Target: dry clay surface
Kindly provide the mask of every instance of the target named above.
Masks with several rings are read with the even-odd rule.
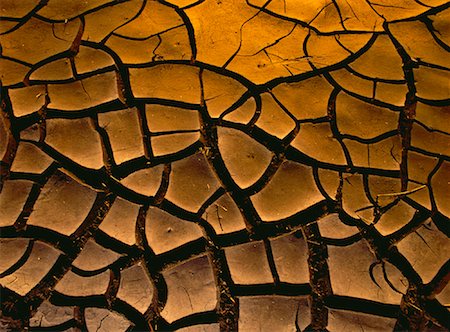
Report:
[[[1,91],[0,132],[0,254],[1,316],[0,330],[59,331],[393,331],[448,331],[449,325],[450,285],[450,3],[438,0],[124,0],[119,1],[99,0],[0,0],[0,69]]]

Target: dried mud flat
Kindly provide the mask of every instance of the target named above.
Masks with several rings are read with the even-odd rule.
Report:
[[[0,46],[1,111],[0,116],[0,254],[1,315],[0,330],[73,331],[443,331],[449,330],[450,230],[450,3],[438,0],[322,1],[290,0],[132,0],[128,1],[0,0]]]

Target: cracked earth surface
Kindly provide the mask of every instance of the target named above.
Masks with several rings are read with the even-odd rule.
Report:
[[[128,1],[4,0],[0,2],[1,86],[0,143],[0,245],[1,329],[41,331],[415,331],[445,331],[449,329],[450,280],[450,79],[450,3],[438,0],[245,0],[132,0]]]

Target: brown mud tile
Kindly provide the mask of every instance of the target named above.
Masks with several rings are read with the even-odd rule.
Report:
[[[389,331],[393,331],[396,323],[396,318],[391,318],[371,315],[362,313],[340,310],[330,309],[328,316],[328,323],[327,330],[335,332],[360,331],[370,332]]]
[[[31,317],[29,322],[31,327],[39,328],[40,327],[49,327],[56,326],[74,318],[74,307],[64,306],[57,306],[52,304],[46,299],[37,309],[36,313]]]
[[[213,324],[202,324],[190,326],[175,330],[178,332],[218,332],[220,331],[220,327],[219,324],[215,323]]]
[[[30,239],[20,238],[14,238],[10,239],[4,238],[0,238],[0,253],[8,253],[7,255],[1,254],[2,258],[0,261],[0,274],[3,273],[17,262],[23,255],[26,251],[29,244]]]
[[[350,65],[350,67],[359,73],[369,77],[374,78],[393,80],[404,80],[404,74],[402,68],[402,60],[391,40],[388,35],[378,35],[374,43],[370,47],[370,48],[354,61]]]
[[[30,256],[26,262],[17,270],[13,273],[0,279],[0,285],[13,291],[22,296],[26,295],[30,290],[34,288],[49,271],[53,266],[60,254],[60,251],[44,243],[37,241],[34,245]]]
[[[196,130],[200,129],[199,116],[198,111],[183,109],[175,107],[160,105],[146,105],[146,114],[149,130],[154,133],[161,132],[184,130]]]
[[[416,69],[414,69],[414,76],[416,84],[417,94],[418,97],[430,100],[443,100],[450,99],[450,86],[449,82],[450,78],[450,72],[434,68],[424,67],[426,66],[420,66]]]
[[[191,60],[192,56],[192,50],[189,37],[188,30],[184,25],[180,27],[176,28],[160,34],[161,42],[158,47],[154,51],[155,59],[156,61],[175,60]]]
[[[343,223],[339,218],[338,214],[334,213],[321,218],[318,222],[319,230],[320,230],[320,234],[324,237],[335,239],[343,239],[354,235],[359,232],[358,228],[355,226],[349,226]]]
[[[436,204],[438,211],[445,215],[445,216],[450,217],[450,207],[449,203],[450,195],[450,162],[444,161],[437,172],[436,172],[432,178],[431,183],[433,194]]]
[[[152,137],[151,140],[152,149],[154,156],[162,156],[176,153],[188,147],[197,142],[200,138],[200,132],[193,132],[191,133],[184,133],[170,134]]]
[[[270,164],[273,154],[267,148],[250,137],[246,134],[238,130],[224,127],[218,127],[218,139],[219,151],[230,174],[234,181],[242,188],[248,187],[256,182],[263,174]]]
[[[78,16],[88,11],[105,4],[109,2],[109,0],[99,0],[81,1],[67,2],[64,0],[50,0],[43,8],[38,11],[38,14],[46,18],[53,20],[61,20],[70,19]]]
[[[302,331],[310,324],[310,310],[307,297],[297,297],[271,295],[267,296],[257,296],[239,297],[239,331],[245,332],[256,331],[262,331],[266,332],[275,331],[296,331],[297,325]]]
[[[160,315],[170,323],[176,320],[189,315],[215,309],[218,299],[218,295],[211,264],[207,255],[201,255],[183,262],[162,272],[167,285],[168,291],[168,296],[166,304]]]
[[[235,110],[228,114],[223,117],[224,120],[243,124],[247,124],[250,122],[254,115],[256,111],[256,103],[254,97],[250,98],[242,105]]]
[[[435,224],[428,220],[425,225],[413,232],[397,243],[397,247],[402,255],[406,257],[416,271],[421,277],[424,283],[430,282],[440,269],[447,261],[450,256],[450,240],[445,234],[438,230]]]
[[[430,16],[434,30],[438,32],[437,34],[438,38],[448,45],[450,45],[450,28],[449,24],[450,20],[450,11],[447,7],[447,9]]]
[[[53,160],[33,144],[25,142],[20,142],[18,146],[14,160],[11,166],[11,172],[19,172],[39,174],[43,172],[49,167]]]
[[[357,219],[361,219],[367,223],[373,221],[373,208],[372,210],[373,205],[366,196],[363,183],[363,179],[362,175],[358,174],[343,174],[342,201],[342,207],[345,212],[352,217]]]
[[[128,22],[137,14],[142,7],[144,1],[140,0],[135,1],[119,2],[92,12],[84,16],[85,24],[83,36],[83,40],[86,40],[94,42],[99,42],[112,32]]]
[[[214,118],[218,117],[238,100],[246,91],[246,87],[236,80],[230,77],[213,72],[209,70],[204,70],[202,73],[201,78],[203,85],[204,99],[210,116]]]
[[[107,309],[97,308],[86,308],[84,314],[86,325],[88,332],[124,332],[129,330],[134,324],[127,319],[122,315],[116,312]]]
[[[29,140],[37,142],[40,140],[40,133],[39,124],[34,124],[26,128],[20,132],[20,139],[25,140]],[[0,124],[1,126],[1,122],[0,120]]]
[[[340,182],[340,177],[338,172],[326,169],[319,168],[318,171],[318,176],[320,184],[323,188],[326,193],[334,200],[338,200],[337,199],[338,190]]]
[[[33,182],[25,180],[5,180],[2,189],[0,193],[0,226],[12,226],[22,211],[24,205],[32,188]]]
[[[413,1],[393,0],[379,0],[379,1],[372,3],[373,8],[376,13],[388,21],[400,20],[416,16],[428,10],[429,8],[419,2]]]
[[[268,259],[266,255],[264,242],[260,241],[257,241],[224,248],[226,258],[232,279],[235,284],[249,285],[262,284],[268,284],[274,282],[270,269]]]
[[[140,194],[147,196],[154,196],[161,184],[162,174],[164,166],[162,165],[157,165],[157,166],[140,170],[133,173],[129,175],[125,178],[121,180],[121,184],[134,191]]]
[[[111,144],[114,160],[118,165],[126,161],[143,156],[144,154],[143,138],[142,138],[138,111],[135,107],[131,109],[128,109],[98,114],[99,126],[105,129],[108,134],[109,140]]]
[[[78,74],[83,74],[110,66],[114,64],[113,58],[107,53],[105,51],[81,45],[79,48],[79,51],[74,58],[75,63],[75,67]]]
[[[166,196],[167,199],[180,207],[192,212],[197,212],[201,206],[220,186],[218,179],[211,169],[204,155],[199,153],[172,163],[172,168],[169,185]]]
[[[163,64],[145,68],[129,68],[131,89],[135,98],[157,98],[180,101],[190,103],[200,103],[200,93],[199,68],[187,65],[175,64]]]
[[[400,22],[389,25],[389,30],[397,40],[405,49],[408,54],[414,59],[419,59],[425,62],[450,68],[450,60],[447,51],[438,44],[435,40],[424,22],[416,21],[408,21],[406,22]]]
[[[411,135],[411,145],[420,149],[442,155],[450,156],[450,135],[435,131],[430,131],[424,128],[420,125],[416,123],[413,123]]]
[[[336,83],[345,90],[367,98],[373,98],[374,83],[370,80],[364,79],[355,75],[344,68],[345,69],[341,69],[334,71],[330,72],[331,76]]]
[[[0,4],[0,12],[2,17],[21,18],[26,15],[31,11],[39,4],[40,0],[25,0],[18,2],[15,0],[3,0]]]
[[[86,277],[81,276],[69,270],[57,284],[55,290],[60,293],[69,296],[73,296],[77,297],[86,296],[100,295],[104,294],[107,290],[110,279],[110,271],[108,270],[98,274],[92,276]]]
[[[145,313],[152,301],[154,292],[152,283],[142,263],[138,262],[137,264],[122,270],[120,274],[121,276],[119,288],[117,295],[118,298],[124,301],[140,312]]]
[[[308,123],[304,123],[300,125],[300,130],[295,139],[291,142],[291,146],[310,157],[319,161],[331,164],[335,164],[346,165],[347,163],[342,147],[338,140],[335,139],[329,123],[320,123],[316,124]]]
[[[184,22],[174,9],[157,1],[147,1],[143,10],[137,18],[116,30],[115,32],[119,35],[134,38],[144,39],[180,25]]]
[[[391,203],[396,200],[398,196],[395,196],[395,193],[401,192],[401,178],[387,178],[382,176],[372,175],[368,175],[368,186],[369,192],[373,199],[377,202],[379,206],[385,206]]]
[[[396,131],[398,124],[399,114],[388,109],[369,104],[356,98],[344,93],[339,93],[336,99],[336,120],[339,132],[342,134],[346,134],[355,136],[366,139],[370,139],[390,131]]]
[[[272,91],[276,98],[299,120],[308,119],[312,119],[327,116],[328,100],[333,88],[327,81],[326,79],[320,76],[317,76],[303,81],[292,83],[283,83],[275,87]]]
[[[7,126],[3,117],[0,117],[0,160],[2,160],[5,156],[7,152],[8,146],[8,141],[10,138],[10,132]]]
[[[121,257],[121,255],[96,243],[93,239],[89,239],[86,243],[77,257],[73,262],[72,265],[82,270],[89,271],[93,271],[107,267]]]
[[[105,44],[109,48],[116,53],[124,64],[138,64],[151,62],[154,56],[155,56],[154,51],[158,46],[160,42],[159,38],[156,36],[143,40],[132,40],[124,38],[120,36],[114,35],[110,36]]]
[[[382,169],[387,170],[399,170],[400,166],[402,146],[401,145],[401,138],[397,135],[396,135],[371,144],[366,144],[347,139],[342,140],[349,151],[354,166]]]
[[[51,119],[46,121],[46,127],[47,131],[46,135],[45,142],[56,150],[80,165],[89,168],[98,169],[103,166],[103,156],[102,147],[99,134],[94,129],[89,118],[81,118],[79,119]]]
[[[306,242],[299,234],[291,233],[292,234],[283,235],[276,238],[270,239],[270,244],[272,249],[275,265],[281,282],[296,284],[304,283],[309,284],[309,271],[307,259],[308,259],[308,250]]]
[[[13,84],[21,83],[24,79],[30,68],[26,66],[16,62],[6,59],[0,58],[0,68],[2,69],[0,72],[0,78],[4,86],[15,85]]]
[[[146,237],[149,245],[157,255],[167,252],[183,245],[201,238],[203,235],[202,229],[196,223],[180,219],[156,207],[150,207],[147,213],[145,228]]]
[[[45,99],[46,93],[45,86],[41,85],[34,85],[36,86],[22,87],[24,88],[12,89],[8,90],[9,95],[13,112],[16,117],[27,115],[40,110],[45,104]]]
[[[31,80],[43,80],[41,81],[52,80],[56,81],[59,80],[65,80],[73,78],[73,74],[71,64],[69,58],[61,58],[63,59],[58,59],[50,62],[38,67],[37,69],[33,70],[29,78]]]
[[[376,84],[375,99],[385,103],[399,107],[403,107],[405,105],[407,93],[408,93],[408,88],[406,83],[402,84],[393,84],[381,82],[377,82]]]
[[[139,211],[139,206],[124,199],[117,197],[101,224],[98,228],[110,236],[130,246],[136,244],[135,226]]]
[[[0,20],[0,34],[2,34],[6,33],[14,28],[18,23],[19,22],[11,21],[2,20],[1,22]]]
[[[396,205],[388,209],[387,211],[383,213],[380,219],[375,225],[375,228],[379,231],[381,235],[386,236],[391,234],[399,230],[406,225],[411,221],[416,211],[417,210],[412,207],[403,201],[399,201]]]
[[[48,91],[51,103],[47,107],[65,111],[75,111],[97,106],[120,99],[117,83],[117,75],[115,71],[112,71],[69,83],[61,84],[48,84]]]
[[[429,128],[435,130],[439,130],[450,134],[450,106],[432,106],[428,105],[418,102],[416,106],[415,115],[415,120],[419,121],[425,125]]]
[[[424,207],[425,209],[432,210],[432,206],[430,198],[430,193],[428,188],[424,188],[417,191],[417,188],[421,186],[416,183],[408,182],[408,185],[407,190],[410,191],[416,190],[416,191],[412,193],[407,195],[408,198],[411,199]]]
[[[282,139],[292,131],[295,127],[295,123],[292,119],[275,101],[269,94],[265,93],[261,95],[262,103],[262,107],[261,114],[255,124],[266,132],[280,139]]]
[[[284,161],[268,184],[260,192],[250,197],[253,205],[263,221],[276,221],[293,215],[296,213],[306,209],[325,199],[316,187],[311,168],[291,161]]]
[[[369,269],[372,263],[376,262],[376,258],[364,240],[360,241],[345,247],[328,246],[328,252],[329,256],[328,261],[329,265],[331,282],[334,294],[337,295],[355,297],[384,303],[395,304],[399,304],[402,296],[391,288],[384,278],[381,265],[377,265],[374,269],[374,277],[379,287],[371,280]],[[406,287],[402,285],[403,277],[401,273],[394,267],[386,262],[386,273],[391,283],[400,291],[404,291]]]
[[[239,208],[227,192],[218,199],[208,207],[202,217],[214,228],[214,231],[218,234],[224,234],[239,231],[245,229],[246,226],[242,215]]]
[[[73,233],[82,223],[88,214],[96,197],[95,191],[77,182],[73,179],[61,173],[55,173],[47,182],[43,188],[34,206],[34,208],[28,220],[28,225],[40,226],[57,232],[67,236]]]
[[[436,295],[436,299],[443,305],[447,307],[447,310],[450,310],[448,309],[450,302],[450,284],[447,284],[443,290],[438,294]]]
[[[75,20],[64,23],[48,23],[35,18],[32,18],[18,29],[10,33],[0,36],[0,40],[3,50],[2,55],[6,56],[29,63],[36,63],[58,53],[69,50],[78,32],[80,25],[80,20]]]

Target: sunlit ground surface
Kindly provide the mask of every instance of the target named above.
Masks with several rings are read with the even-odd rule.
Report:
[[[450,209],[450,4],[439,0],[376,0],[280,0],[132,1],[0,0],[1,85],[0,150],[1,165],[0,224],[1,328],[47,331],[269,331],[375,331],[409,330],[446,331],[450,321],[449,223]]]

